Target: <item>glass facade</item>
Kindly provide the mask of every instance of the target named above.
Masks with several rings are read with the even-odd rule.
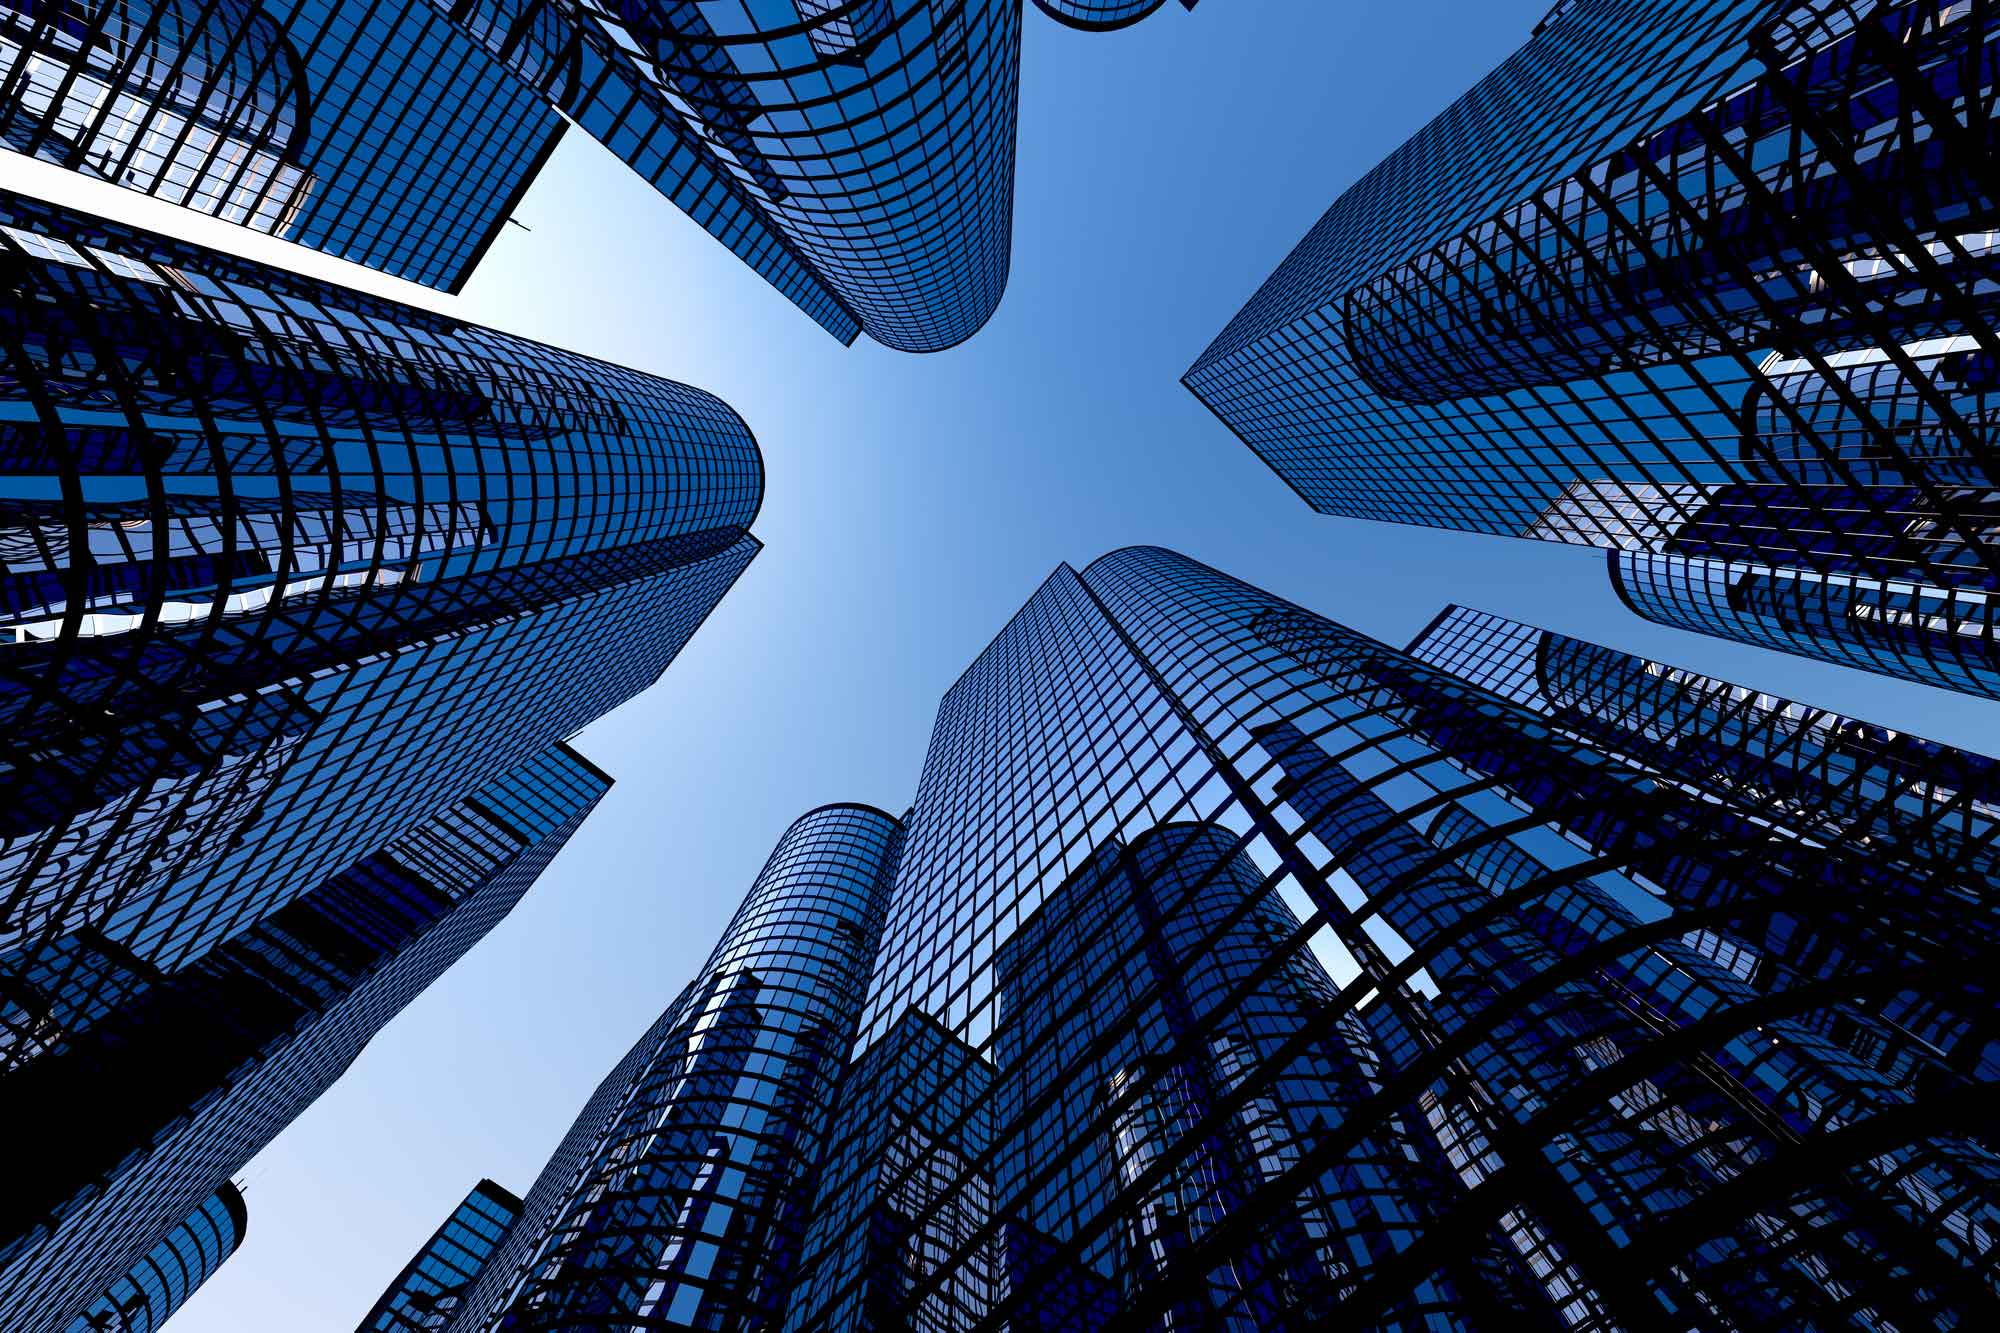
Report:
[[[22,4],[0,8],[0,139],[10,148],[427,285],[458,290],[558,138],[563,125],[553,112],[422,0],[121,0],[114,4]]]
[[[70,1324],[64,1333],[157,1333],[170,1315],[241,1246],[247,1221],[243,1197],[234,1183],[226,1183]]]
[[[590,1147],[573,1162],[564,1151],[549,1170],[565,1174],[551,1220],[527,1240],[520,1274],[494,1309],[468,1308],[459,1328],[765,1327],[778,1315],[797,1260],[832,1097],[855,1027],[904,830],[900,821],[872,807],[833,804],[800,817],[781,838],[704,969],[642,1043],[611,1108],[586,1107]]]
[[[951,346],[974,334],[996,307],[1008,277],[1021,5],[965,0],[432,0],[522,80],[615,153],[835,336],[850,342],[861,330],[891,348],[927,352]]]
[[[151,966],[94,931],[66,938],[64,956],[90,958],[92,967],[33,977],[44,989],[21,993],[42,1011],[34,1059],[6,1076],[9,1121],[37,1150],[18,1159],[0,1214],[0,1327],[60,1327],[333,1084],[375,1033],[508,913],[611,784],[566,746],[557,745],[451,805],[189,966],[170,972]],[[118,985],[83,989],[73,979],[118,975]]]
[[[759,547],[746,530],[762,496],[756,442],[729,408],[698,390],[11,196],[0,200],[0,258],[15,274],[0,413],[0,730],[6,737],[0,776],[0,987],[81,964],[65,940],[92,930],[149,966],[174,973],[299,895],[643,689],[660,674]],[[16,1064],[42,1015],[9,1003],[0,1040]]]
[[[1864,843],[1879,862],[1901,865],[1911,877],[1961,874],[1969,867],[1988,880],[2000,869],[1994,846],[2000,801],[2000,764],[1981,756],[1690,671],[1454,605],[1409,645],[1410,653],[1533,710],[1575,737],[1630,758],[1689,790],[1729,789],[1755,799],[1783,802],[1789,819],[1819,837]]]
[[[393,1282],[357,1328],[357,1333],[410,1333],[447,1328],[471,1285],[485,1270],[521,1213],[522,1201],[490,1180],[483,1179],[475,1186]]]
[[[1991,160],[2000,9],[1982,0],[1578,0],[1555,7],[1523,48],[1342,196],[1186,374],[1185,383],[1314,507],[1329,513],[1607,547],[1631,605],[1669,623],[1994,696],[2000,660],[1982,610],[2000,572],[1991,368],[1995,358]]]
[[[2000,1162],[1985,1141],[2000,1071],[1993,1007],[1994,760],[1458,608],[1399,651],[1166,550],[1135,547],[1051,576],[943,698],[901,852],[869,863],[889,876],[864,1005],[843,985],[829,1025],[856,1024],[842,1072],[813,1084],[821,1118],[792,1159],[806,1220],[767,1249],[768,1268],[675,1307],[695,1258],[683,1235],[715,1237],[715,1273],[743,1273],[686,1166],[662,1208],[635,1151],[569,1173],[571,1264],[602,1254],[588,1284],[534,1264],[526,1290],[596,1295],[599,1304],[471,1312],[456,1329],[603,1326],[947,1330],[1979,1327],[2000,1312]],[[677,1096],[644,1093],[646,1135],[710,1114],[680,1014],[734,1031],[711,968],[652,1034]],[[671,1215],[669,1243],[633,1244]],[[592,1126],[632,1123],[597,1104]]]

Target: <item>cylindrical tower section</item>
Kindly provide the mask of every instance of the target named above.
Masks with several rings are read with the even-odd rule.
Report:
[[[803,815],[781,838],[650,1059],[644,1062],[535,1256],[497,1327],[510,1330],[664,1327],[753,1330],[772,1326],[798,1253],[833,1092],[857,1028],[904,833],[901,821],[870,807],[838,803]]]
[[[0,6],[0,131],[11,148],[265,232],[284,234],[313,187],[303,155],[312,109],[304,63],[277,21],[252,0],[75,0]]]
[[[1127,27],[1150,15],[1162,6],[1165,0],[1034,0],[1036,7],[1064,26],[1086,31],[1108,31]],[[1194,0],[1182,0],[1188,9],[1194,8]]]
[[[64,1333],[92,1333],[96,1330],[117,1330],[121,1333],[155,1333],[241,1245],[248,1219],[242,1195],[233,1183],[225,1183],[69,1324]]]
[[[1008,279],[1022,5],[971,0],[795,0],[794,4],[746,5],[739,0],[610,0],[593,6],[567,0],[432,0],[440,10],[641,173],[830,328],[855,318],[875,340],[902,351],[936,351],[969,339],[995,310]],[[616,70],[617,99],[606,101],[604,84],[572,78],[577,51],[587,56],[584,67]],[[821,309],[814,285],[838,296],[839,314]],[[746,246],[743,238],[768,228],[766,241]]]
[[[533,708],[508,707],[505,724],[432,736],[424,766],[384,759],[408,805],[378,826],[373,846],[651,683],[720,589],[677,594],[671,583],[733,576],[755,551],[746,531],[762,499],[762,462],[753,436],[731,408],[701,390],[55,206],[0,193],[0,324],[0,810],[0,947],[102,921],[113,903],[209,865],[240,834],[282,771],[337,731],[341,690],[367,662],[452,651],[474,658],[532,614],[572,614],[579,624],[535,635],[544,665],[518,673],[559,716],[533,723]],[[371,733],[387,739],[442,689],[396,695],[403,717],[374,716]],[[458,672],[465,688],[509,689],[510,669]],[[342,846],[296,876],[305,886],[356,857]],[[644,614],[619,609],[641,596],[655,601]]]

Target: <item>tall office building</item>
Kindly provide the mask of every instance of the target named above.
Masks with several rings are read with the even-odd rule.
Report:
[[[1138,547],[1054,573],[945,695],[888,893],[872,977],[830,1113],[796,1154],[807,1221],[766,1273],[718,1263],[704,1305],[670,1306],[689,1270],[685,1247],[633,1248],[640,1173],[572,1172],[569,1230],[644,1306],[514,1306],[456,1328],[657,1325],[807,1330],[1493,1328],[1972,1326],[2000,1310],[2000,1163],[1982,1137],[2000,1086],[1993,1007],[1994,761],[1474,613],[1454,610],[1401,652],[1168,551]],[[696,1105],[699,1065],[675,1065],[678,1100],[647,1094],[651,1108]],[[707,1199],[679,1187],[675,1215],[691,1235]],[[675,1013],[717,985],[704,973]]]
[[[1997,8],[1977,0],[1565,0],[1517,53],[1344,194],[1185,374],[1186,385],[1316,509],[1337,514],[1605,547],[1631,607],[1665,623],[2000,698],[2000,662],[1987,595],[2000,585],[2000,442],[1994,434],[1993,138]]]
[[[797,1261],[833,1093],[855,1029],[904,832],[901,821],[869,806],[829,805],[802,816],[782,836],[701,973],[623,1063],[618,1084],[600,1091],[529,1197],[514,1268],[475,1288],[457,1327],[550,1328],[661,1326],[752,1328],[768,1326],[780,1311]]]
[[[64,1333],[155,1333],[203,1282],[236,1252],[244,1237],[247,1219],[243,1196],[233,1183],[225,1183],[70,1324]]]
[[[122,0],[115,4],[28,3],[0,9],[0,144],[59,165],[434,287],[458,290],[561,135],[561,118],[423,0]]]
[[[357,1333],[408,1333],[445,1328],[456,1314],[472,1284],[484,1273],[522,1211],[522,1201],[490,1180],[480,1180],[416,1254],[358,1325]]]
[[[18,1154],[0,1213],[0,1327],[61,1328],[175,1228],[341,1076],[374,1034],[507,914],[609,786],[609,779],[559,744],[451,805],[181,970],[165,972],[93,930],[67,935],[28,977],[43,1019],[33,1030],[34,1058],[7,1076],[3,1089],[10,1125],[33,1150]]]
[[[65,941],[91,930],[147,966],[170,974],[640,691],[659,675],[759,547],[746,530],[761,498],[761,465],[753,438],[725,404],[683,386],[63,210],[0,197],[0,252],[13,275],[0,436],[1,647],[0,980],[11,998],[21,980],[73,965]],[[8,1065],[30,1057],[47,1018],[31,996],[7,1004],[0,1035]]]
[[[998,305],[1009,266],[1021,5],[973,0],[804,0],[773,4],[718,0],[602,3],[598,0],[431,0],[523,82],[623,160],[835,336],[849,342],[862,331],[891,348],[927,352],[955,345],[977,331]]]

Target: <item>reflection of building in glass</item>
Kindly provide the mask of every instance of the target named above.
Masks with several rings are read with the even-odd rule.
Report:
[[[5,131],[8,146],[262,231],[284,233],[310,187],[299,151],[309,127],[310,93],[296,52],[273,18],[250,0],[131,0],[93,5],[56,3],[0,8],[0,84],[8,88]]]
[[[461,286],[561,133],[561,120],[422,0],[51,0],[0,7],[0,133],[8,147],[418,282],[454,290]]]
[[[1675,782],[1701,790],[1728,788],[1760,801],[1783,803],[1789,819],[1819,838],[1862,842],[1877,861],[1901,863],[1923,875],[1942,865],[1955,874],[1975,867],[1983,878],[2000,871],[2000,765],[1976,755],[1691,672],[1461,607],[1451,607],[1409,646],[1412,653],[1535,711],[1586,742],[1635,759]]]
[[[242,1195],[233,1183],[225,1183],[69,1325],[65,1333],[157,1333],[170,1315],[241,1246],[247,1218]]]
[[[530,1195],[516,1282],[475,1290],[460,1326],[494,1317],[506,1328],[625,1326],[761,1327],[777,1317],[798,1258],[828,1115],[875,953],[886,895],[904,835],[900,821],[870,807],[832,804],[799,818],[780,840],[703,971],[643,1041],[607,1116],[596,1102],[585,1110],[591,1144],[576,1162],[560,1153],[543,1177],[560,1171],[559,1198],[546,1215]]]
[[[756,443],[728,407],[694,389],[76,214],[11,198],[0,201],[0,248],[18,276],[5,352],[11,389],[0,429],[0,868],[0,986],[60,994],[81,957],[66,941],[83,930],[172,973],[654,681],[758,548],[746,530],[762,491]],[[30,1003],[20,1032],[41,1021]]]
[[[552,105],[615,153],[843,342],[864,330],[885,345],[911,351],[937,350],[969,338],[997,307],[1008,273],[1021,6],[966,0],[809,0],[757,5],[737,0],[473,0],[432,2]]]
[[[785,1328],[916,1328],[936,1333],[967,1331],[995,1299],[1003,1279],[1000,1241],[993,1235],[991,1190],[966,1181],[966,1172],[981,1173],[990,1145],[990,1066],[973,1050],[919,1011],[909,1010],[886,1037],[845,1070],[834,1117],[841,1130],[838,1150],[824,1155],[800,1264],[785,1311]],[[948,1277],[913,1304],[911,1290],[949,1262]]]
[[[1995,965],[1992,761],[1471,612],[1442,616],[1410,652],[1391,648],[1165,550],[1137,547],[1052,575],[944,696],[885,905],[873,973],[845,1069],[794,1169],[812,1208],[770,1268],[746,1273],[717,1239],[716,1286],[674,1312],[705,1197],[677,1184],[664,1210],[629,1151],[611,1176],[565,1144],[572,1293],[625,1291],[626,1305],[513,1306],[516,1327],[656,1324],[821,1330],[1798,1327],[1938,1327],[2000,1312],[2000,1163],[1980,1136],[2000,1085],[2000,1036],[1986,982]],[[672,1052],[678,1099],[647,1093],[647,1135],[707,1095],[677,1033],[698,1013],[719,1033],[762,1031],[771,1010],[701,1005],[722,987],[711,966],[606,1086],[649,1089],[641,1071]],[[601,1092],[578,1124],[600,1143],[646,1143]],[[853,1012],[845,979],[824,1014],[844,1031]],[[483,1306],[455,1329],[508,1327]],[[669,1214],[671,1243],[633,1244]]]
[[[379,1029],[507,914],[609,786],[608,780],[564,746],[554,746],[380,847],[186,966],[167,971],[93,930],[66,935],[24,975],[7,978],[10,1054],[21,1060],[5,1079],[10,1125],[36,1145],[15,1164],[0,1215],[0,1326],[60,1327],[146,1253],[333,1083]]]
[[[1677,625],[2000,697],[2000,650],[1984,627],[1985,597],[2000,585],[2000,441],[1994,437],[1996,242],[1991,185],[1994,8],[1955,0],[1658,3],[1641,15],[1608,0],[1576,0],[1552,10],[1529,43],[1342,197],[1185,375],[1186,384],[1311,504],[1328,513],[1610,547],[1626,599],[1643,614]]]
[[[483,1273],[521,1212],[522,1201],[490,1180],[481,1180],[404,1268],[358,1327],[358,1333],[392,1333],[446,1328],[456,1313],[472,1283]]]

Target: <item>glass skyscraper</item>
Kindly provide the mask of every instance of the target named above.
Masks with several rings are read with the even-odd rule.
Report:
[[[849,342],[862,331],[891,348],[929,352],[971,337],[992,313],[1005,287],[1009,263],[1021,5],[967,0],[431,0],[531,88],[621,158],[835,336]]]
[[[0,1209],[0,1327],[60,1328],[141,1259],[335,1081],[376,1033],[507,914],[611,784],[607,778],[560,744],[472,793],[182,969],[164,972],[95,930],[67,935],[9,995],[35,1002],[43,1017],[31,1031],[34,1058],[6,1075],[3,1090],[10,1126],[31,1149],[18,1154]]]
[[[759,547],[746,530],[761,498],[761,462],[751,434],[725,405],[698,390],[12,196],[0,200],[0,255],[16,274],[0,418],[1,716],[6,741],[0,777],[0,976],[24,977],[86,928],[169,973],[643,689],[658,676]],[[8,1008],[8,1064],[43,1018]]]
[[[560,117],[423,0],[122,0],[114,5],[24,4],[0,8],[0,139],[7,147],[426,285],[457,291],[561,135]]]
[[[243,1197],[233,1182],[224,1184],[69,1325],[64,1333],[156,1333],[172,1313],[237,1250],[244,1236],[247,1218]]]
[[[480,1181],[405,1267],[358,1326],[357,1333],[406,1333],[445,1328],[454,1316],[472,1283],[483,1273],[521,1213],[522,1201],[490,1180]]]
[[[1978,1326],[2000,1311],[2000,1164],[1983,1137],[1996,1097],[1993,760],[1460,609],[1398,651],[1166,550],[1135,547],[1051,576],[943,699],[913,809],[861,861],[880,923],[863,1005],[847,971],[877,926],[836,942],[814,912],[789,913],[801,981],[841,974],[812,1012],[846,1059],[806,1081],[789,1040],[758,1046],[784,1004],[730,1009],[728,977],[712,963],[623,1067],[630,1110],[587,1109],[593,1152],[568,1155],[556,1239],[509,1278],[518,1298],[468,1313],[454,1328],[664,1327],[961,1330]],[[782,1195],[805,1214],[745,1266],[685,1143],[704,1125],[716,1181],[755,1181],[762,1155],[736,1150],[740,1127],[794,1126],[793,1105],[830,1106],[794,1135]],[[749,903],[717,951],[776,986],[767,935],[746,936]],[[716,1059],[688,1049],[695,1014],[716,1034]],[[737,1121],[716,1114],[718,1086],[742,1087]]]
[[[852,1041],[904,832],[901,821],[869,806],[825,806],[801,817],[782,836],[703,970],[623,1064],[621,1084],[588,1105],[572,1137],[588,1141],[580,1152],[566,1144],[543,1174],[556,1198],[546,1214],[532,1193],[524,1219],[518,1278],[503,1273],[475,1290],[457,1327],[556,1328],[663,1326],[750,1328],[766,1326],[780,1313],[803,1238],[814,1164],[821,1156],[832,1095]]]
[[[0,1103],[38,1146],[15,1171],[0,1222],[0,1326],[44,1327],[71,1318],[328,1086],[371,1035],[502,915],[607,785],[559,742],[655,680],[759,548],[747,529],[762,496],[758,447],[734,412],[697,390],[56,207],[0,194],[0,261],[9,273],[0,419]]]
[[[102,6],[27,5],[0,9],[0,140],[8,147],[434,287],[460,289],[570,122],[599,140],[837,338],[850,343],[861,331],[898,350],[935,351],[971,337],[999,304],[1009,270],[1021,5],[970,0],[664,0],[660,3],[536,0],[129,0]]]
[[[1999,698],[2000,670],[1988,596],[2000,583],[1992,368],[2000,348],[1993,322],[1993,100],[2000,9],[1978,0],[1565,0],[1517,53],[1344,194],[1185,374],[1185,383],[1308,502],[1322,512],[1606,547],[1627,603],[1662,622]]]

